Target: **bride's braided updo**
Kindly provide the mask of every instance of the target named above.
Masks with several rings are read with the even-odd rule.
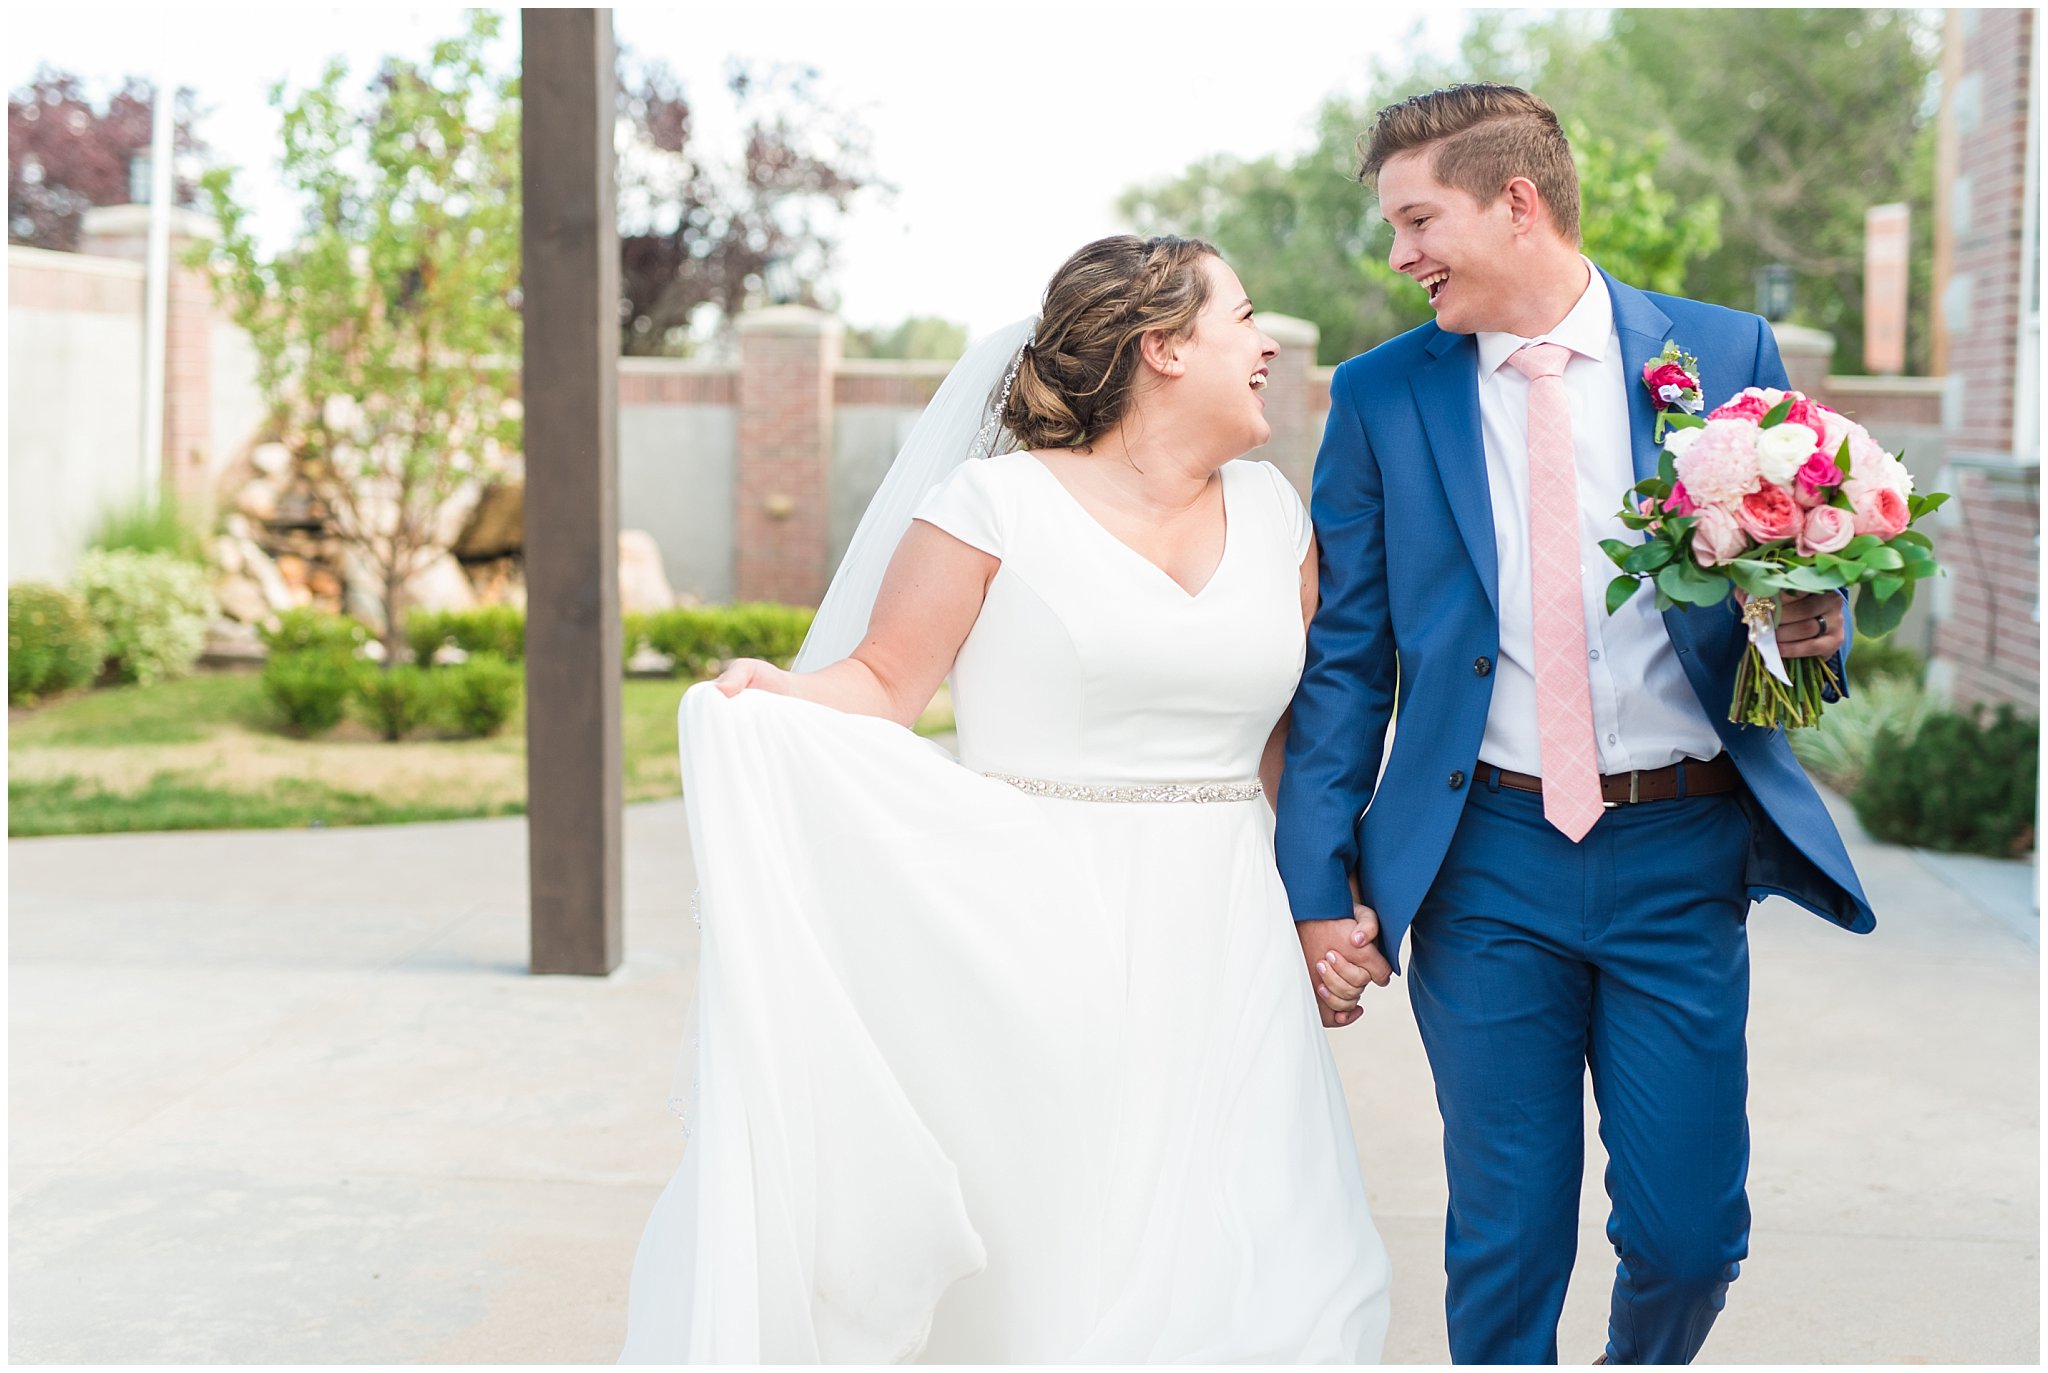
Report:
[[[1210,286],[1199,260],[1217,251],[1204,241],[1165,236],[1145,239],[1123,234],[1098,240],[1081,248],[1057,271],[1046,289],[1034,341],[1023,350],[1001,421],[1024,449],[1082,446],[1114,427],[1125,412],[1137,373],[1141,335],[1155,331],[1186,338],[1207,301]]]

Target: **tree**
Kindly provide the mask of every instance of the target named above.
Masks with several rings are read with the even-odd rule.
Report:
[[[834,255],[833,226],[860,192],[877,184],[867,162],[865,132],[856,122],[832,109],[815,91],[816,70],[778,65],[762,70],[734,60],[727,65],[726,82],[741,129],[737,154],[723,157],[708,148],[683,88],[664,63],[637,61],[622,49],[619,61],[619,197],[621,238],[622,352],[640,355],[685,351],[698,310],[709,306],[723,323],[761,301],[815,304]]]
[[[1796,319],[1836,334],[1838,367],[1859,367],[1862,354],[1864,214],[1870,205],[1906,201],[1914,213],[1912,319],[1926,318],[1931,287],[1933,81],[1939,40],[1925,11],[1865,9],[1783,9],[1744,11],[1738,21],[1722,10],[1623,10],[1613,12],[1610,52],[1624,78],[1595,93],[1608,107],[1582,116],[1617,130],[1625,118],[1664,135],[1658,182],[1682,197],[1715,196],[1728,206],[1725,243],[1688,271],[1687,293],[1743,308],[1753,308],[1755,273],[1769,262],[1785,262],[1799,275]],[[1925,367],[1926,339],[1913,338],[1910,354]]]
[[[1219,157],[1191,168],[1172,183],[1126,193],[1120,208],[1144,232],[1182,232],[1210,240],[1229,258],[1259,308],[1302,316],[1319,325],[1321,359],[1332,362],[1364,350],[1432,317],[1424,293],[1386,261],[1391,238],[1371,194],[1356,182],[1357,140],[1375,108],[1411,91],[1444,84],[1449,74],[1407,72],[1393,79],[1381,74],[1366,101],[1329,100],[1318,117],[1316,146],[1290,162],[1271,157],[1248,162]],[[1679,290],[1688,263],[1715,247],[1720,207],[1709,197],[1686,203],[1654,183],[1655,147],[1601,136],[1566,122],[1581,182],[1583,232],[1587,253],[1626,280],[1655,290]],[[1468,51],[1495,42],[1494,28],[1482,24],[1468,40]]]
[[[92,207],[131,203],[130,163],[138,155],[146,157],[152,144],[155,92],[152,83],[130,76],[103,104],[95,103],[78,76],[44,65],[28,85],[11,92],[9,104],[9,242],[55,250],[75,252],[80,242],[84,212]],[[207,147],[194,133],[195,94],[183,88],[177,91],[173,130],[174,163],[204,157]],[[196,203],[197,185],[188,177],[174,175],[173,203],[187,207]]]
[[[1842,365],[1861,358],[1863,212],[1872,204],[1903,200],[1914,207],[1913,318],[1924,318],[1930,287],[1933,32],[1920,12],[1872,10],[1623,10],[1608,13],[1481,14],[1448,60],[1419,57],[1375,69],[1365,99],[1325,105],[1314,150],[1299,159],[1201,163],[1170,184],[1127,193],[1124,210],[1140,227],[1198,233],[1219,243],[1261,305],[1312,318],[1324,328],[1324,358],[1345,356],[1428,316],[1420,296],[1384,268],[1387,234],[1363,191],[1344,182],[1356,169],[1353,141],[1383,104],[1457,81],[1501,81],[1529,88],[1552,102],[1571,138],[1582,181],[1585,250],[1624,281],[1753,310],[1757,269],[1782,261],[1800,274],[1796,320],[1835,332]],[[1914,339],[1911,356],[1925,365],[1925,340]]]
[[[911,316],[892,328],[849,331],[844,340],[844,355],[848,357],[954,361],[965,352],[968,340],[966,326],[942,318],[926,316]]]
[[[226,168],[203,179],[222,233],[212,250],[218,290],[256,346],[260,384],[283,433],[324,504],[337,537],[365,560],[382,586],[387,665],[401,658],[405,585],[438,550],[435,534],[440,508],[463,482],[491,473],[522,441],[517,404],[522,349],[517,300],[520,242],[518,80],[488,72],[481,52],[500,22],[488,12],[473,12],[467,32],[436,44],[426,63],[388,58],[359,100],[348,99],[344,64],[331,62],[316,85],[288,99],[281,83],[271,97],[283,113],[281,173],[308,204],[299,240],[272,256],[258,249]]]

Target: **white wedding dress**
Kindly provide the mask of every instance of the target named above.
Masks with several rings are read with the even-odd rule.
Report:
[[[1043,463],[1022,452],[967,463],[922,503],[917,516],[1002,559],[951,676],[960,758],[892,724],[765,693],[692,688],[681,707],[685,795],[701,887],[698,1090],[683,1164],[650,1218],[633,1270],[625,1361],[1376,1361],[1387,1324],[1388,1261],[1368,1210],[1346,1105],[1293,933],[1264,799],[1152,800],[1189,785],[1244,783],[1289,700],[1304,658],[1297,578],[1310,530],[1299,498],[1271,465],[1240,461],[1223,468],[1226,548],[1209,583],[1192,595],[1093,520]]]

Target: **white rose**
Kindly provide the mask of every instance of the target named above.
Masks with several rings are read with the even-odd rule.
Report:
[[[1757,448],[1759,467],[1766,481],[1776,485],[1789,487],[1795,475],[1817,448],[1820,438],[1812,429],[1802,424],[1782,423],[1761,432]]]
[[[1703,434],[1704,429],[1696,427],[1679,427],[1671,430],[1664,439],[1663,450],[1670,454],[1675,460],[1682,457]]]

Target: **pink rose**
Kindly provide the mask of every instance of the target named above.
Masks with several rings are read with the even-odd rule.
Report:
[[[1684,368],[1674,363],[1662,363],[1654,361],[1645,365],[1644,382],[1661,404],[1675,404],[1676,394],[1696,390],[1698,383]],[[1674,395],[1666,396],[1665,387],[1673,388]]]
[[[1700,509],[1693,531],[1692,552],[1695,559],[1701,566],[1711,568],[1734,559],[1747,549],[1749,540],[1733,516],[1724,508],[1709,506]]]
[[[1840,484],[1845,477],[1828,452],[1816,450],[1796,473],[1793,493],[1799,504],[1810,508],[1824,505],[1830,500],[1832,488]]]
[[[1698,508],[1686,490],[1683,482],[1675,482],[1672,491],[1664,503],[1664,512],[1679,516],[1688,516],[1694,514]]]
[[[1908,526],[1911,518],[1905,499],[1896,491],[1888,487],[1872,486],[1863,489],[1853,497],[1855,534],[1873,534],[1882,539],[1890,539]]]
[[[1771,407],[1761,391],[1753,386],[1708,414],[1708,419],[1734,419],[1761,420]]]
[[[1790,494],[1783,488],[1766,484],[1745,496],[1735,512],[1735,518],[1741,528],[1760,543],[1792,538],[1800,532],[1804,522],[1803,513]]]
[[[1832,459],[1839,451],[1842,443],[1856,426],[1844,416],[1827,406],[1815,403],[1813,407],[1820,422],[1819,429],[1822,436],[1819,448]]]
[[[1796,551],[1804,556],[1837,552],[1849,542],[1856,532],[1854,516],[1850,512],[1831,505],[1821,505],[1806,511],[1804,525],[1797,539]]]
[[[1825,426],[1820,416],[1821,407],[1802,393],[1792,392],[1791,396],[1792,402],[1783,422],[1800,424],[1812,429],[1817,434],[1825,434]]]

